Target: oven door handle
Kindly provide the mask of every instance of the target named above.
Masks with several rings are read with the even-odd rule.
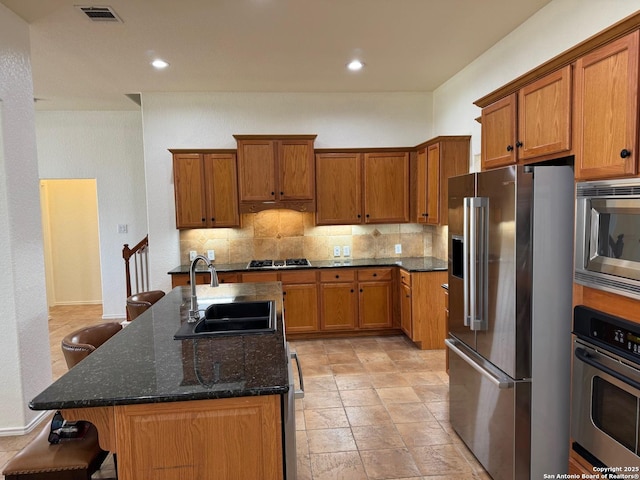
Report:
[[[640,391],[640,382],[631,379],[598,361],[590,354],[585,350],[581,348],[575,348],[575,354],[576,358],[590,365],[595,368],[604,372],[619,380],[628,385]]]

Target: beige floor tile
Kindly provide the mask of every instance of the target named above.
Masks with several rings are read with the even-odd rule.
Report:
[[[350,375],[363,374],[367,373],[367,372],[362,364],[358,362],[359,363],[345,364],[339,364],[331,365],[331,370],[334,375]]]
[[[381,401],[377,394],[376,390],[372,388],[367,389],[349,390],[341,391],[340,394],[344,407],[351,406],[381,405]]]
[[[310,354],[304,354],[304,365],[329,365],[329,359],[327,354],[323,353],[314,353]],[[304,374],[304,369],[303,372]]]
[[[408,447],[420,471],[424,475],[449,475],[451,479],[461,474],[466,474],[473,473],[470,465],[456,447],[452,444],[442,445],[426,446]]]
[[[311,468],[313,476],[313,480],[368,480],[359,454],[356,450],[349,452],[341,452],[325,454],[311,454],[310,457]]]
[[[410,477],[420,475],[420,471],[413,459],[409,451],[405,448],[399,448],[397,449],[369,450],[360,452],[361,457],[368,477],[373,480],[380,479],[395,479],[399,477]]]
[[[371,374],[371,383],[375,388],[379,388],[400,387],[410,386],[408,382],[405,377],[396,373],[395,371],[391,373],[379,373]]]
[[[409,351],[406,346],[393,348],[388,348],[384,345],[384,349],[387,355],[394,361],[418,360],[422,360],[422,358],[417,351]]]
[[[387,410],[392,419],[395,424],[400,424],[416,422],[436,422],[436,419],[423,403],[394,403],[386,405]]]
[[[449,421],[449,407],[448,402],[429,402],[425,404],[426,406],[436,419],[440,421]]]
[[[327,408],[338,407],[342,407],[342,404],[339,392],[335,391],[336,392],[312,392],[305,394],[304,401],[304,410],[311,409]]]
[[[363,365],[366,371],[370,373],[382,373],[397,372],[398,369],[395,363],[390,360],[389,361],[373,362],[364,363]]]
[[[305,417],[305,424],[306,430],[325,429],[330,428],[349,427],[349,423],[344,408],[338,408],[308,409],[304,411]]]
[[[442,385],[442,381],[436,372],[428,371],[422,371],[418,372],[406,372],[401,374],[407,381],[411,386],[422,385]]]
[[[372,377],[367,374],[356,374],[354,375],[335,375],[335,381],[339,390],[342,391],[356,389],[368,388],[373,386],[372,381]]]
[[[350,364],[359,363],[360,360],[354,350],[349,346],[350,350],[341,351],[327,354],[328,360],[330,364]]]
[[[299,354],[311,355],[316,354],[325,354],[324,344],[323,344],[322,340],[308,340],[306,341],[297,341],[293,342],[293,349]]]
[[[335,379],[333,375],[329,375],[325,376],[321,376],[311,377],[305,380],[304,384],[305,388],[305,392],[315,392],[336,391],[337,387]]]
[[[412,387],[397,387],[393,388],[376,388],[377,391],[384,404],[405,403],[416,403],[420,402],[420,399],[415,392]]]
[[[308,363],[303,363],[305,362],[303,359],[301,365],[304,377],[306,379],[311,377],[333,375],[333,372],[330,365],[316,365]]]
[[[396,361],[395,363],[399,371],[404,372],[413,372],[427,370],[429,365],[424,360],[417,358],[419,359],[411,359]]]
[[[383,425],[392,424],[392,420],[384,406],[380,405],[375,405],[371,406],[367,406],[345,407],[345,411],[348,419],[351,426],[360,426]]]
[[[437,421],[427,421],[425,422],[420,422],[396,424],[396,427],[405,444],[409,447],[437,445],[448,444],[452,444],[453,440],[450,436],[441,426]]]
[[[330,429],[311,430],[307,431],[307,435],[310,454],[351,451],[357,451],[357,447],[350,428],[336,428]]]
[[[391,358],[387,354],[386,352],[382,351],[360,351],[356,353],[356,355],[360,362],[364,363],[383,362],[390,362]]]
[[[441,402],[448,402],[449,396],[449,387],[446,385],[439,384],[441,385],[414,385],[413,388],[416,393],[422,402],[426,403]]]
[[[374,425],[370,426],[356,426],[352,427],[352,432],[359,451],[368,450],[374,450],[394,448],[401,448],[405,446],[403,439],[394,425]]]
[[[333,353],[353,351],[353,347],[349,338],[338,338],[336,339],[327,339],[323,340],[325,352],[328,353]]]

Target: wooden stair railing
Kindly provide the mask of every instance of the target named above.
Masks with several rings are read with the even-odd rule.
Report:
[[[126,290],[127,298],[133,294],[149,290],[149,277],[148,254],[148,248],[149,244],[147,235],[131,249],[128,244],[124,244],[123,250],[122,254],[125,262],[126,284]],[[132,289],[132,278],[135,282],[135,293]],[[133,259],[133,269],[130,265]]]

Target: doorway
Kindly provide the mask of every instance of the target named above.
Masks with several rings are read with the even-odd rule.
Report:
[[[46,284],[48,306],[90,304],[102,303],[102,294],[97,197],[97,179],[46,179],[40,181]]]

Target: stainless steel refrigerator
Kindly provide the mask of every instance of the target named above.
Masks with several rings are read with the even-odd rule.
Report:
[[[569,439],[569,401],[571,342],[574,200],[573,170],[567,166],[510,167],[449,178],[448,266],[449,270],[449,338],[445,341],[449,350],[450,412],[451,425],[494,480],[543,478],[544,473],[554,474],[567,472]]]

